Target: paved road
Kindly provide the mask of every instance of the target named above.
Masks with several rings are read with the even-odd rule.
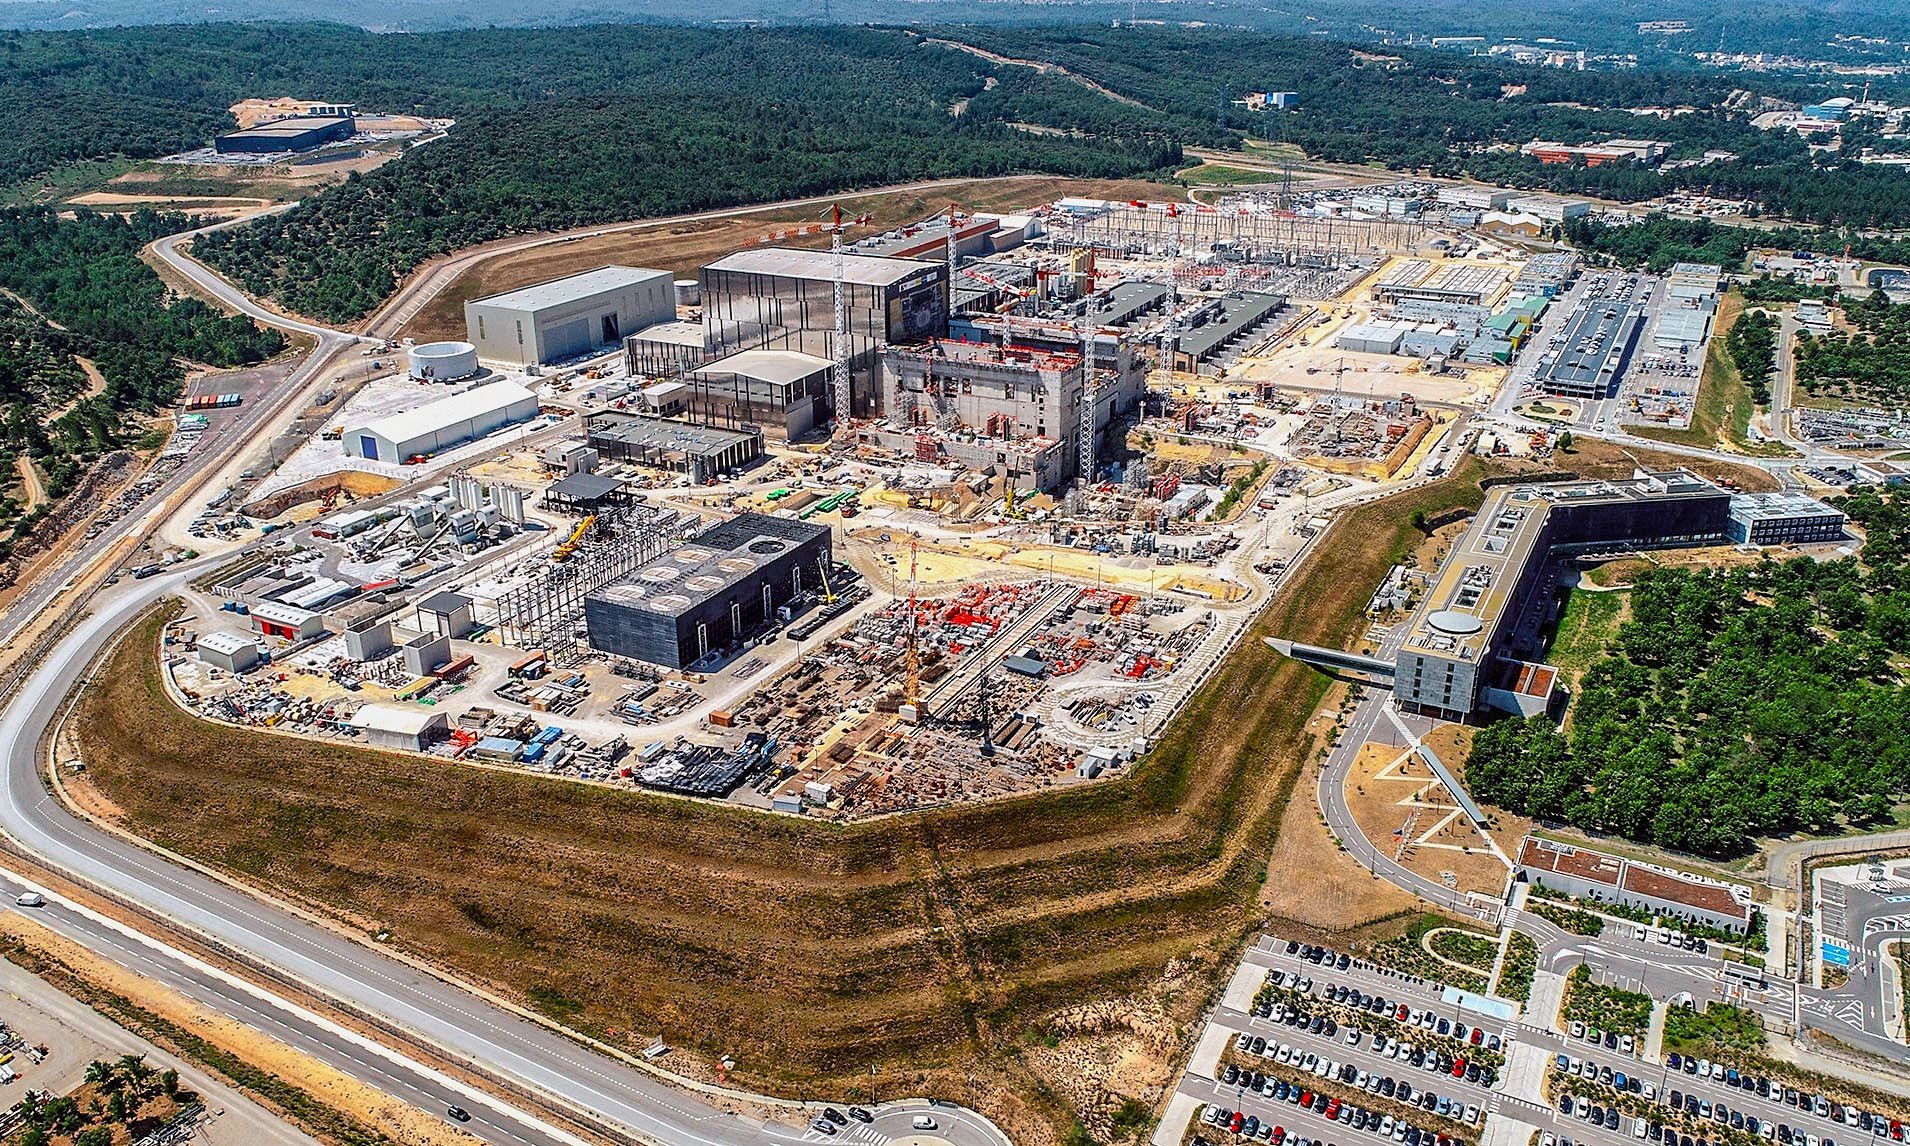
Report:
[[[150,603],[181,588],[206,562],[178,566],[161,576],[107,587],[94,596],[88,613],[26,679],[0,718],[0,750],[6,785],[0,792],[0,830],[47,866],[207,938],[360,1014],[371,1016],[484,1073],[543,1096],[614,1132],[674,1146],[789,1143],[822,1137],[813,1131],[761,1123],[723,1113],[704,1099],[624,1062],[610,1058],[454,983],[80,821],[46,792],[38,772],[38,745],[63,696],[81,679],[104,646]],[[252,434],[286,408],[356,337],[275,314],[258,306],[180,252],[181,235],[155,246],[162,257],[213,295],[260,321],[313,336],[319,349],[246,423],[166,483],[173,493],[236,456]],[[412,1066],[366,1066],[363,1047],[259,1012],[255,990],[203,976],[191,985],[194,996],[229,1013],[247,1014],[274,1031],[284,1026],[324,1060],[424,1108],[441,1110],[449,1098]],[[1002,1146],[1006,1136],[972,1112],[919,1100],[885,1106],[861,1137],[879,1142],[906,1133],[916,1113],[929,1114],[942,1128],[936,1136],[968,1146]],[[537,1143],[569,1140],[560,1131],[486,1094],[460,1104],[486,1115],[475,1127],[492,1140]],[[162,974],[152,956],[55,912],[48,915],[99,954],[146,974]],[[150,529],[154,512],[127,516],[69,565],[77,570],[114,542]],[[15,610],[41,608],[49,597],[29,593]],[[175,966],[162,972],[183,982],[188,972]]]

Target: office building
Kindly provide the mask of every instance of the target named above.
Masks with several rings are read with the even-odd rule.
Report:
[[[1828,504],[1802,494],[1775,492],[1737,494],[1731,498],[1728,529],[1730,540],[1741,544],[1770,545],[1837,541],[1844,538],[1846,515]]]
[[[711,526],[676,550],[660,556],[584,599],[589,646],[602,652],[672,668],[683,668],[742,643],[776,618],[777,612],[799,595],[824,584],[824,570],[832,558],[831,532],[825,525],[751,513]]]
[[[482,359],[522,366],[549,364],[622,344],[625,336],[676,317],[674,279],[668,271],[606,265],[597,269],[464,303],[467,338]]]
[[[1686,471],[1640,471],[1630,480],[1504,485],[1490,490],[1477,516],[1456,544],[1410,620],[1408,636],[1395,657],[1394,698],[1405,709],[1459,720],[1488,706],[1515,711],[1544,710],[1555,676],[1522,670],[1542,651],[1541,633],[1554,602],[1553,553],[1716,544],[1726,539],[1731,498],[1724,490]]]

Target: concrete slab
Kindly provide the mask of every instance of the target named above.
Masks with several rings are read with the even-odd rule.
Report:
[[[1522,1040],[1507,1044],[1506,1067],[1504,1073],[1506,1096],[1540,1104],[1546,1101],[1543,1089],[1551,1055],[1544,1047]]]
[[[1244,960],[1232,977],[1223,995],[1223,1005],[1237,1011],[1250,1011],[1255,996],[1266,979],[1264,968]]]
[[[1548,1029],[1556,1029],[1567,981],[1564,975],[1542,969],[1535,971],[1534,980],[1524,1021],[1533,1026]]]
[[[1227,1046],[1235,1036],[1234,1032],[1211,1022],[1205,1029],[1189,1061],[1187,1073],[1209,1081],[1214,1078],[1216,1069]]]
[[[1172,1097],[1151,1139],[1152,1146],[1179,1146],[1185,1137],[1189,1126],[1202,1104],[1196,1097],[1176,1092]]]

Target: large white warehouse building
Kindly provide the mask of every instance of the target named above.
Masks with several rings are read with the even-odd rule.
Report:
[[[625,336],[676,317],[674,278],[670,272],[613,265],[465,303],[467,335],[481,359],[524,366],[556,362],[600,348],[620,346]]]
[[[467,390],[415,409],[357,425],[348,424],[342,437],[347,455],[372,460],[401,463],[414,456],[429,456],[534,417],[540,412],[537,395],[515,382],[499,381]]]

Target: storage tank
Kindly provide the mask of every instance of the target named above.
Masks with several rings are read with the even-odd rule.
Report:
[[[700,304],[700,281],[693,278],[675,279],[674,286],[676,304],[680,306],[694,306]]]
[[[470,377],[479,370],[476,347],[467,341],[444,341],[415,346],[409,350],[409,374],[414,379],[430,381],[448,381]]]

